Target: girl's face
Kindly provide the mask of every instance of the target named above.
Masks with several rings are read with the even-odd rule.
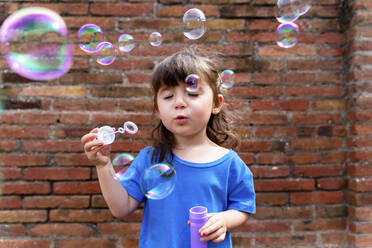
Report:
[[[199,83],[200,88],[195,92],[188,92],[186,89],[186,84],[181,82],[177,86],[171,87],[163,86],[159,89],[156,100],[157,106],[157,111],[160,118],[165,127],[177,137],[192,137],[198,135],[206,135],[206,130],[208,122],[212,113],[216,114],[221,110],[223,99],[222,95],[219,95],[220,104],[216,107],[213,101],[213,93],[211,88],[204,80],[200,80]]]

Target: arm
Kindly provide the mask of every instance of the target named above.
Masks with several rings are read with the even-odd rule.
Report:
[[[139,202],[128,194],[126,190],[121,186],[120,182],[113,179],[115,172],[112,166],[109,156],[109,146],[105,145],[101,142],[96,139],[98,129],[95,129],[82,137],[81,141],[84,146],[85,153],[90,161],[96,166],[100,187],[104,198],[109,207],[112,214],[116,217],[120,218],[128,215],[134,211],[138,206]]]
[[[208,215],[208,220],[206,224],[199,230],[200,235],[202,236],[201,241],[212,241],[217,243],[222,242],[225,238],[226,232],[231,230],[241,225],[247,221],[249,217],[248,213],[236,210],[229,210],[217,213],[212,213]]]

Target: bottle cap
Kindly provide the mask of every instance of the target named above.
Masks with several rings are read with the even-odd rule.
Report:
[[[195,206],[191,208],[190,207],[189,214],[189,219],[192,220],[198,220],[202,219],[203,220],[207,218],[207,208],[202,206]]]

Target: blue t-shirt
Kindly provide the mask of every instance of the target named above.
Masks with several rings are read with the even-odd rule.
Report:
[[[219,212],[233,209],[250,213],[255,213],[256,209],[255,204],[255,194],[252,174],[246,165],[233,150],[229,150],[229,152],[215,161],[207,163],[194,163],[183,160],[174,155],[172,163],[176,171],[176,183],[172,192],[166,197],[162,199],[150,199],[145,197],[140,188],[140,178],[144,171],[152,165],[151,158],[152,154],[151,147],[147,147],[140,152],[131,165],[131,169],[135,170],[130,179],[121,182],[122,185],[130,195],[140,202],[144,202],[144,209],[140,237],[139,248],[190,248],[190,229],[187,223],[190,208],[194,206],[203,206],[207,207],[209,213]],[[228,231],[225,240],[220,243],[208,242],[208,247],[232,247],[231,237]]]

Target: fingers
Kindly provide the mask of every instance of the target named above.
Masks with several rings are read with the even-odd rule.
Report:
[[[225,236],[227,231],[226,224],[223,218],[220,216],[216,214],[211,214],[207,222],[199,231],[201,236],[202,236],[201,241],[203,242],[209,241],[218,242],[222,242],[225,238]]]
[[[84,144],[90,140],[96,139],[98,130],[98,128],[96,128],[92,130],[87,134],[85,135],[81,138],[81,142]]]

